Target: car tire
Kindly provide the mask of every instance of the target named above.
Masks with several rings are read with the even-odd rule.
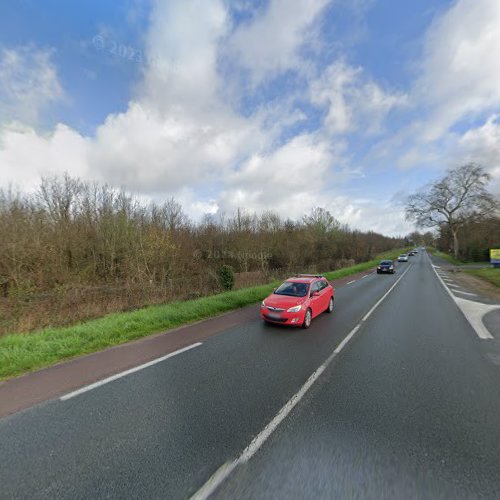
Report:
[[[377,274],[381,274],[381,272],[377,270]]]
[[[303,325],[302,323],[302,328],[307,329],[311,326],[312,318],[312,312],[310,308],[308,308],[305,313],[304,318]]]
[[[326,312],[328,313],[332,313],[334,309],[334,299],[332,296],[329,301],[328,308],[327,306]]]

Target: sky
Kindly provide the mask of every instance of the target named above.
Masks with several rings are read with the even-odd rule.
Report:
[[[446,170],[472,160],[479,163],[492,175],[491,190],[500,194],[500,65],[496,59],[500,45],[500,2],[496,0],[287,0],[89,0],[71,3],[64,0],[0,0],[0,187],[34,192],[43,176],[68,174],[132,191],[142,199],[160,201],[174,196],[195,221],[205,214],[234,213],[239,207],[249,212],[276,211],[284,217],[298,218],[317,205],[326,208],[339,220],[357,229],[377,231],[389,235],[405,235],[414,229],[404,218],[405,196],[443,175]]]

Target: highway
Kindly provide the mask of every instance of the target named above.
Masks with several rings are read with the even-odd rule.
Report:
[[[456,290],[450,277],[433,266],[428,255],[422,252],[399,266],[395,275],[372,274],[336,289],[336,310],[314,320],[309,330],[263,325],[255,307],[255,319],[247,319],[180,353],[84,391],[57,398],[0,419],[0,498],[19,498],[221,498],[500,498],[500,308],[465,290]],[[481,331],[476,319],[484,313],[485,329]]]

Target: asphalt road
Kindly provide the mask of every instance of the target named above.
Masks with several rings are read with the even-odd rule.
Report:
[[[492,331],[493,339],[481,340],[437,277],[428,257],[421,253],[407,264],[401,264],[395,276],[373,274],[336,290],[336,312],[316,318],[308,331],[266,326],[257,318],[232,328],[203,342],[201,346],[64,401],[53,400],[0,420],[0,498],[187,498],[197,493],[223,464],[232,463],[269,423],[395,283],[401,279],[328,366],[248,462],[236,466],[212,495],[216,498],[500,498],[500,332]]]

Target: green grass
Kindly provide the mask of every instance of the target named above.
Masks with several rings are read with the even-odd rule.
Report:
[[[153,306],[129,312],[111,314],[98,319],[91,320],[68,327],[46,328],[35,332],[22,334],[10,334],[0,338],[0,380],[8,378],[44,367],[78,356],[98,351],[102,349],[214,316],[258,302],[265,298],[280,282],[238,290],[192,300],[174,302],[163,305]],[[372,268],[383,258],[396,258],[404,249],[382,254],[376,259],[324,274],[330,280],[337,279]]]
[[[465,272],[472,275],[476,276],[500,288],[500,268],[483,268],[481,269],[466,269]]]
[[[464,260],[456,259],[451,255],[447,253],[439,251],[435,249],[430,249],[431,253],[435,256],[443,259],[446,260],[452,264],[458,266],[470,264],[489,264],[489,262],[484,262]]]
[[[465,261],[458,260],[454,258],[454,257],[447,253],[443,252],[433,249],[431,249],[431,253],[435,256],[443,259],[455,265],[462,265],[466,263]]]

